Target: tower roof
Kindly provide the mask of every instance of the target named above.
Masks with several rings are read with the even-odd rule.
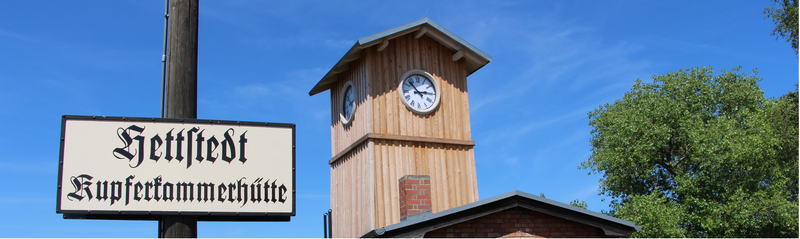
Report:
[[[310,91],[308,95],[314,95],[330,89],[332,83],[336,81],[336,76],[340,73],[349,70],[349,62],[359,59],[361,56],[361,51],[371,46],[381,44],[384,48],[388,41],[397,37],[416,32],[418,38],[423,35],[427,35],[448,48],[454,51],[453,59],[456,60],[463,57],[466,61],[467,75],[470,75],[487,64],[492,61],[492,57],[482,51],[451,32],[427,17],[422,18],[366,37],[359,39],[335,65],[325,75]]]

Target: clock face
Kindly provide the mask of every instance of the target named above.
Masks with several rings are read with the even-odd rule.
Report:
[[[400,94],[401,100],[408,108],[414,112],[421,114],[426,114],[431,112],[437,108],[440,97],[440,91],[438,83],[435,80],[429,73],[419,70],[412,70],[405,74],[401,82],[398,90]]]
[[[344,91],[342,93],[341,102],[342,106],[341,119],[344,124],[348,124],[352,121],[354,110],[355,112],[355,94],[354,89],[351,82],[347,82],[344,87]]]

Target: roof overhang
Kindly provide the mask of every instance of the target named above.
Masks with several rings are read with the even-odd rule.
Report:
[[[388,41],[397,37],[416,32],[416,38],[426,35],[434,39],[438,42],[455,52],[452,58],[454,61],[464,58],[466,62],[467,75],[470,75],[487,64],[492,61],[492,57],[477,48],[438,24],[426,17],[359,39],[347,52],[315,86],[310,90],[309,95],[314,95],[325,91],[331,88],[331,84],[335,82],[338,74],[349,69],[349,63],[360,58],[363,49],[380,44],[379,48],[384,48],[388,43]]]

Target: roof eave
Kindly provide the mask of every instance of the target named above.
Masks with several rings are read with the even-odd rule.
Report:
[[[329,89],[328,85],[336,80],[330,79],[342,72],[341,70],[351,61],[356,59],[349,59],[352,57],[348,57],[360,52],[362,48],[357,41],[347,52],[326,74],[309,92],[310,96],[323,92]]]

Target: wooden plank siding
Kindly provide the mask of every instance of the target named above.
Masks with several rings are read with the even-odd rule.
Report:
[[[399,189],[398,179],[406,175],[429,175],[431,179],[432,212],[434,213],[473,202],[478,201],[477,181],[475,177],[475,170],[474,153],[471,146],[454,146],[431,143],[423,143],[389,140],[372,140],[371,144],[374,148],[374,171],[376,172],[373,187],[375,202],[374,208],[375,228],[380,228],[400,222]],[[365,231],[359,235],[350,235],[358,237],[369,231]]]
[[[368,73],[366,63],[362,58],[349,63],[349,70],[338,74],[339,79],[331,90],[331,130],[332,154],[335,155],[356,141],[361,137],[369,132],[369,128],[372,112],[371,100],[368,100],[370,91]],[[343,106],[339,99],[343,93],[343,87],[348,81],[352,83],[356,97],[356,108],[351,121],[347,126],[343,125],[340,119]]]
[[[371,47],[364,50],[366,58],[369,62],[369,71],[377,78],[372,80],[371,93],[373,110],[371,132],[387,134],[419,136],[466,140],[471,140],[466,81],[466,67],[464,59],[454,62],[450,60],[454,52],[439,44],[432,38],[424,36],[416,40],[411,33],[391,40],[389,46],[379,53],[376,47]],[[414,69],[420,69],[428,72],[436,78],[440,85],[441,98],[438,110],[426,115],[416,114],[406,108],[400,101],[397,90],[403,74]]]
[[[372,206],[374,202],[371,192],[371,167],[370,150],[367,144],[363,144],[359,147],[357,147],[341,159],[331,165],[331,208],[333,212],[333,230],[335,237],[358,237],[373,229],[374,229],[374,222]]]
[[[333,212],[333,232],[335,237],[360,237],[371,230],[400,222],[398,179],[406,175],[429,175],[431,179],[432,209],[434,213],[473,202],[478,201],[478,194],[474,155],[470,129],[465,60],[452,61],[453,51],[427,36],[416,39],[412,33],[389,40],[389,46],[378,52],[378,45],[363,49],[360,58],[349,63],[349,70],[338,74],[338,81],[331,87],[331,139],[332,143],[331,178],[331,208]],[[441,95],[439,108],[430,114],[424,115],[412,113],[399,99],[397,88],[403,74],[415,68],[429,72],[439,82]],[[356,89],[356,109],[350,125],[342,125],[339,116],[342,108],[340,98],[344,84],[350,80]]]

